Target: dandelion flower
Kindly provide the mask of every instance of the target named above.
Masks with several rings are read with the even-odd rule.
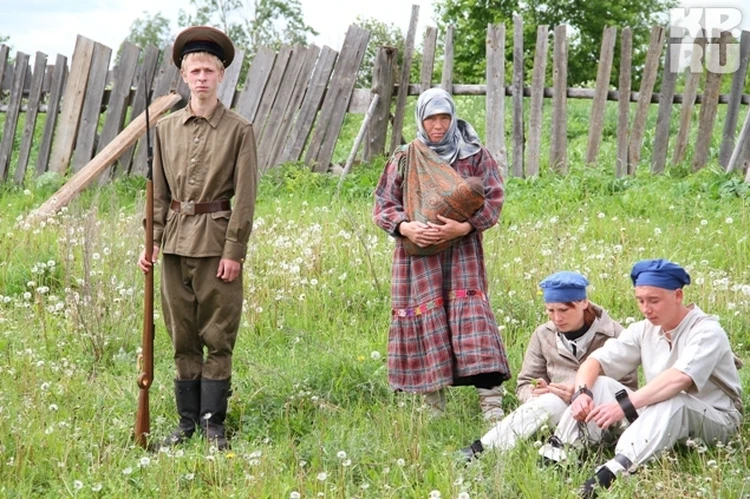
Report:
[[[290,493],[290,499],[299,499],[301,498],[301,494],[297,491],[294,491]]]
[[[430,492],[429,499],[441,499],[442,496],[441,495],[440,491],[436,490],[433,490]]]
[[[397,465],[402,467],[405,466],[405,460],[403,458],[399,458],[396,462],[397,462]]]
[[[470,496],[468,492],[464,491],[458,494],[458,499],[470,499]]]
[[[324,481],[326,480],[328,475],[327,474],[326,472],[321,472],[317,474],[317,479],[320,481]]]
[[[370,356],[372,360],[378,360],[382,357],[381,356],[380,352],[376,350],[371,352]]]
[[[123,475],[128,475],[132,474],[133,470],[131,467],[126,467],[122,472]]]
[[[150,465],[150,458],[146,456],[143,456],[139,461],[139,467],[145,467]]]
[[[91,490],[94,492],[98,492],[102,490],[103,486],[101,483],[97,483],[91,487]]]
[[[352,462],[351,459],[346,459],[342,462],[342,466],[347,467],[349,467],[350,466]]]
[[[345,451],[342,450],[337,453],[337,458],[342,460],[345,459],[346,459],[347,455]]]

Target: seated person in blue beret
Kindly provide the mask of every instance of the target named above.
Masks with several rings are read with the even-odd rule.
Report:
[[[582,428],[587,429],[587,440],[596,442],[607,428],[620,434],[613,458],[598,468],[595,473],[580,489],[580,497],[596,497],[597,487],[608,488],[619,474],[639,465],[660,451],[670,449],[677,443],[694,437],[706,443],[725,442],[738,431],[742,417],[741,385],[734,356],[727,337],[717,318],[706,314],[695,305],[685,305],[683,287],[691,282],[685,269],[671,262],[659,259],[642,261],[635,264],[631,273],[636,299],[645,320],[631,324],[618,338],[607,343],[588,358],[580,367],[575,382],[577,396],[562,418],[553,437],[539,450],[542,456],[555,461],[566,459],[564,445],[582,446]],[[646,384],[635,392],[614,380],[639,366],[643,367]]]
[[[531,336],[517,383],[516,394],[522,404],[481,438],[461,451],[468,460],[485,450],[494,449],[501,451],[512,450],[518,441],[529,437],[545,425],[556,426],[574,395],[574,380],[581,363],[609,340],[618,336],[623,329],[621,325],[610,318],[606,311],[588,300],[586,290],[589,281],[582,275],[576,272],[562,271],[549,276],[540,283],[549,320],[537,328]],[[637,373],[632,371],[624,376],[621,382],[632,389],[637,389]]]

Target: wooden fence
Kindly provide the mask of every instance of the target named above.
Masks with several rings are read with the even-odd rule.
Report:
[[[750,158],[750,112],[737,138],[740,105],[750,104],[750,95],[742,93],[750,55],[750,32],[744,31],[740,40],[740,68],[732,74],[731,93],[719,96],[723,75],[707,71],[704,90],[699,93],[700,72],[687,72],[684,94],[675,94],[676,72],[670,70],[670,45],[679,41],[666,39],[666,28],[654,26],[638,92],[632,91],[632,32],[628,27],[620,30],[619,90],[609,90],[617,32],[615,26],[604,29],[596,86],[592,89],[567,88],[567,35],[565,25],[552,29],[552,87],[545,87],[550,36],[549,26],[539,26],[530,88],[525,85],[521,19],[514,18],[512,75],[505,77],[506,26],[488,25],[486,85],[453,84],[453,28],[446,30],[441,81],[439,85],[455,95],[486,95],[486,145],[508,175],[527,176],[540,174],[542,133],[550,134],[549,166],[559,172],[567,172],[567,98],[592,99],[586,162],[598,163],[607,100],[618,100],[617,159],[612,168],[618,176],[634,173],[643,152],[646,118],[651,104],[659,104],[651,161],[653,172],[664,171],[671,139],[673,164],[685,159],[695,104],[700,104],[692,167],[700,170],[711,158],[710,144],[719,103],[728,105],[718,160],[728,170],[746,168]],[[246,75],[244,88],[237,89],[243,53],[239,51],[219,90],[219,99],[255,124],[261,170],[283,163],[302,159],[316,171],[327,171],[347,111],[362,113],[377,94],[365,142],[365,159],[394,150],[401,142],[407,97],[433,86],[437,29],[426,29],[419,83],[409,83],[419,7],[413,6],[402,69],[396,68],[396,49],[381,46],[374,65],[372,89],[353,89],[370,33],[354,25],[349,28],[340,54],[327,47],[285,47],[276,52],[263,48],[255,56]],[[144,88],[149,88],[153,98],[175,91],[186,97],[188,92],[169,56],[172,48],[159,49],[147,47],[139,64],[140,48],[125,42],[119,64],[109,72],[111,49],[79,35],[70,68],[65,57],[57,56],[54,66],[47,66],[47,55],[37,52],[32,69],[29,55],[17,52],[14,66],[7,65],[9,48],[0,45],[0,89],[6,89],[7,103],[0,102],[0,110],[6,113],[0,152],[0,179],[5,180],[12,171],[14,181],[21,184],[31,167],[35,176],[49,170],[57,173],[76,172],[118,135],[130,118],[138,115],[145,107]],[[134,146],[124,153],[100,181],[106,181],[114,175],[145,172],[145,147]],[[543,130],[543,101],[552,98],[551,129]],[[673,139],[669,132],[674,104],[680,105],[679,131]],[[511,97],[512,129],[505,134],[506,95]],[[39,113],[46,113],[42,135],[33,133]],[[27,113],[19,141],[16,136],[20,113]],[[33,144],[39,147],[35,166],[28,165]],[[660,70],[663,77],[659,94],[653,90]],[[726,33],[720,39],[723,46],[731,43]],[[391,130],[390,145],[386,148],[389,125]],[[632,116],[630,102],[638,103]],[[531,98],[524,112],[524,97]],[[510,138],[510,154],[505,140]]]

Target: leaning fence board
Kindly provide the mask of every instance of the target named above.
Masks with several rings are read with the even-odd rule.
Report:
[[[353,145],[342,172],[337,187],[337,194],[340,192],[344,179],[351,169],[360,145],[364,137],[366,130],[379,100],[379,96],[373,93],[371,101]]]
[[[741,35],[740,44],[739,65],[737,69],[733,74],[730,95],[723,130],[723,138],[719,155],[719,163],[723,166],[727,166],[734,147],[735,132],[737,124],[741,99],[745,80],[750,59],[750,31],[744,30]]]
[[[253,126],[256,137],[262,136],[264,128],[266,124],[272,107],[280,88],[282,80],[292,54],[292,48],[288,46],[284,46],[279,50],[270,76],[262,96],[255,119],[253,122]]]
[[[513,94],[512,101],[513,105],[512,116],[513,151],[512,166],[512,172],[513,176],[520,178],[524,176],[524,149],[525,143],[524,120],[523,98],[524,76],[523,29],[523,22],[521,16],[515,15],[513,18],[514,41],[513,52]]]
[[[303,63],[297,77],[296,81],[293,82],[294,88],[283,116],[280,122],[276,136],[268,154],[267,167],[274,166],[279,164],[279,158],[283,147],[286,142],[291,126],[296,115],[299,110],[301,103],[307,89],[309,81],[320,52],[320,48],[315,45],[311,45],[305,50]]]
[[[678,134],[675,140],[672,163],[676,164],[682,161],[686,151],[691,124],[693,109],[697,93],[699,81],[702,72],[694,71],[689,68],[701,66],[703,58],[703,52],[705,44],[705,38],[700,36],[696,37],[691,55],[691,59],[685,82]]]
[[[365,54],[370,35],[369,31],[358,26],[352,24],[347,31],[342,50],[327,93],[322,106],[313,137],[307,152],[305,163],[313,167],[316,172],[327,171],[332,159],[336,143],[345,118],[347,108],[352,95],[358,72]]]
[[[392,153],[401,145],[407,95],[413,55],[415,37],[419,13],[419,5],[412,5],[411,17],[403,56],[403,64],[399,81],[399,86],[395,111],[392,128],[391,141],[389,152]]]
[[[141,50],[135,45],[125,40],[121,46],[119,63],[115,69],[114,82],[110,93],[103,127],[97,143],[96,150],[97,154],[119,134],[123,127],[129,98]],[[115,163],[99,179],[103,182],[109,180],[117,163]]]
[[[62,101],[62,109],[49,165],[49,170],[63,175],[66,171],[73,152],[79,125],[88,83],[88,79],[94,53],[94,41],[78,35]]]
[[[549,39],[549,29],[547,25],[542,25],[537,27],[537,32],[531,90],[531,98],[529,114],[529,140],[526,166],[528,176],[538,176],[540,167],[543,109],[544,87],[547,63]],[[502,113],[496,116],[503,116]]]
[[[219,99],[226,108],[231,108],[239,79],[245,55],[244,51],[240,50],[236,50],[233,62],[229,67],[225,69],[223,78],[219,86],[217,93]]]
[[[41,101],[42,86],[46,69],[47,55],[41,52],[37,52],[35,58],[35,62],[32,79],[29,92],[27,108],[20,150],[15,173],[15,182],[22,185],[25,175],[31,150],[38,113]]]
[[[654,26],[651,32],[650,41],[640,88],[640,97],[629,136],[628,153],[628,174],[634,174],[641,157],[645,128],[651,97],[656,80],[664,41],[665,29],[660,26]]]
[[[433,27],[427,27],[423,42],[423,54],[420,79],[421,91],[423,92],[431,87],[434,67],[437,38],[437,29]]]
[[[446,29],[446,34],[444,42],[444,53],[443,68],[441,82],[441,88],[451,94],[453,93],[453,76],[454,54],[454,25],[449,25]]]
[[[84,102],[81,119],[74,152],[72,166],[73,172],[77,172],[90,161],[94,154],[96,138],[102,102],[112,50],[103,44],[96,43],[89,77],[89,81]]]
[[[507,153],[506,149],[504,119],[497,119],[505,116],[505,24],[489,24],[486,42],[487,64],[486,75],[487,81],[486,116],[486,135],[485,140],[488,150],[498,165],[502,174],[507,176]]]
[[[29,60],[29,55],[17,51],[8,109],[5,120],[2,141],[0,144],[0,180],[5,181],[8,175],[12,154],[15,133],[21,108],[24,86],[27,74],[26,70]]]
[[[47,170],[55,128],[58,118],[58,112],[65,82],[67,77],[67,57],[58,54],[56,60],[50,86],[47,103],[47,110],[42,138],[40,143],[37,157],[35,174],[38,176],[42,174]]]
[[[2,83],[5,77],[6,68],[6,64],[8,59],[9,51],[10,50],[8,46],[4,44],[0,44],[0,96],[2,93]]]
[[[364,161],[371,161],[375,156],[384,154],[387,138],[387,134],[390,117],[390,111],[393,92],[396,60],[398,52],[394,47],[380,46],[377,52],[373,74],[373,86],[372,91],[380,97],[376,105],[370,124],[367,129],[367,137],[364,149]]]
[[[693,171],[697,171],[703,168],[706,164],[709,157],[709,153],[718,106],[718,96],[720,92],[722,77],[722,72],[713,72],[710,64],[707,70],[704,97],[704,102],[701,106],[699,117],[698,128],[692,165]],[[726,47],[731,37],[730,32],[722,32],[719,44],[712,44],[707,48],[712,51],[719,50],[722,54],[712,54],[715,59],[722,58],[722,65],[726,66]]]
[[[236,108],[236,111],[251,122],[254,122],[260,101],[271,73],[276,57],[276,53],[272,50],[266,47],[261,47],[256,53],[251,63],[246,76],[244,88],[239,97]]]
[[[282,130],[282,120],[288,106],[298,78],[303,65],[305,61],[306,52],[306,48],[299,43],[293,47],[291,56],[285,72],[280,83],[280,89],[270,111],[266,126],[260,135],[255,134],[258,146],[258,166],[261,171],[265,171],[269,166],[270,154],[277,136]]]
[[[121,154],[141,136],[145,134],[146,124],[145,111],[135,119],[112,141],[83,168],[71,177],[69,181],[59,189],[56,193],[30,214],[30,218],[43,217],[52,215],[70,202],[89,185],[96,180],[99,175],[115,161],[117,157]],[[163,114],[183,98],[178,94],[170,94],[159,98],[149,106],[149,125],[153,126],[159,118]]]
[[[727,172],[731,172],[736,169],[739,169],[742,165],[743,156],[745,156],[744,152],[746,151],[750,154],[750,110],[747,111],[745,118],[744,123],[737,142],[726,168]],[[750,181],[750,167],[748,170],[748,177],[747,181]]]
[[[150,44],[146,49],[142,62],[136,75],[137,81],[135,82],[136,88],[131,109],[130,118],[131,120],[145,110],[146,100],[146,93],[151,91],[157,67],[160,50]],[[130,173],[134,153],[137,146],[134,144],[126,150],[113,166],[115,174],[123,173]]]
[[[568,55],[567,48],[566,25],[555,26],[554,33],[553,68],[553,85],[554,91],[552,108],[552,127],[550,145],[550,167],[560,173],[567,173],[567,63]]]
[[[632,82],[631,83],[632,60],[632,32],[631,28],[627,27],[623,29],[621,36],[621,55],[620,60],[619,83],[618,121],[617,130],[617,156],[615,170],[615,175],[619,178],[627,174],[628,147],[629,139],[629,121],[630,101],[627,97],[630,93]]]
[[[660,92],[660,101],[658,112],[652,157],[652,172],[657,173],[663,172],[666,164],[667,153],[669,141],[671,119],[672,115],[673,99],[677,77],[677,71],[673,64],[672,55],[673,50],[682,40],[678,38],[670,38],[667,44],[667,48],[665,52],[664,67]]]
[[[319,108],[326,90],[332,72],[339,53],[327,46],[324,46],[317,62],[298,115],[290,131],[280,162],[295,161],[300,158],[313,126]]]
[[[616,38],[617,28],[611,26],[604,29],[600,52],[598,68],[595,89],[595,94],[590,118],[586,161],[589,165],[596,163],[598,156],[601,144],[606,104],[606,96],[608,91],[611,75]]]

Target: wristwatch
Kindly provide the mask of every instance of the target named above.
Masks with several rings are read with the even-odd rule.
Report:
[[[578,390],[575,392],[571,398],[571,405],[573,402],[579,395],[584,394],[588,395],[593,401],[593,393],[589,390],[585,384],[580,386],[579,386]]]
[[[627,420],[632,424],[639,416],[634,406],[629,398],[629,395],[625,389],[622,389],[615,393],[615,397],[618,403],[622,409],[625,416]]]

